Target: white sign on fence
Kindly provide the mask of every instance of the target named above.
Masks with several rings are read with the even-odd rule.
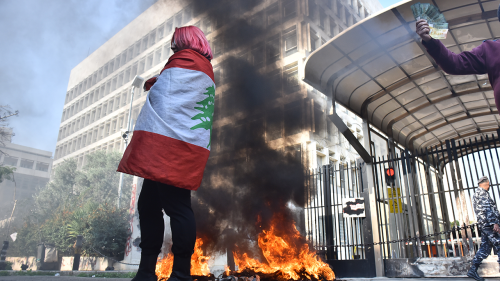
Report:
[[[364,218],[365,216],[365,211],[364,198],[344,198],[343,201],[343,217],[346,218]]]

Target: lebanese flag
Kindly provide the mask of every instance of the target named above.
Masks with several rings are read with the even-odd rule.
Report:
[[[215,89],[213,69],[209,60],[194,50],[187,49],[178,52],[171,56],[165,67],[155,81],[148,80],[146,87],[153,85],[150,89],[144,105],[137,119],[130,145],[128,146],[118,167],[118,171],[178,187],[191,190],[197,190],[201,183],[206,163],[210,153],[210,143],[214,105]]]

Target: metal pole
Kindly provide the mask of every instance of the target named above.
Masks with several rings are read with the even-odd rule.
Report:
[[[135,87],[133,85],[131,88],[131,95],[129,113],[128,117],[127,130],[123,136],[125,143],[124,152],[127,147],[128,145],[128,138],[131,128],[131,118],[133,102],[134,95],[134,91]],[[123,173],[120,173],[119,187],[118,190],[118,201],[117,203],[119,209],[120,207],[121,195],[122,191],[123,181]]]

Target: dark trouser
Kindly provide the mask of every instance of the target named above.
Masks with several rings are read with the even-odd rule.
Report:
[[[485,227],[481,229],[482,234],[481,235],[481,243],[480,247],[473,260],[472,259],[472,264],[477,265],[481,264],[482,260],[488,257],[491,253],[492,247],[495,247],[496,251],[500,253],[500,234],[494,231],[493,232],[493,227]],[[498,261],[500,264],[500,254]]]
[[[141,234],[141,241],[140,246],[142,250],[142,255],[147,255],[158,256],[161,251],[164,237],[164,225],[162,208],[170,218],[170,223],[172,234],[172,252],[174,256],[173,274],[181,275],[185,277],[190,276],[190,260],[193,253],[196,237],[196,231],[195,218],[191,206],[191,191],[146,179],[144,179],[142,190],[139,197],[138,206]],[[179,279],[185,279],[178,275]]]

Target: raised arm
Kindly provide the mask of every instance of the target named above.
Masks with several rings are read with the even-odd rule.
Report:
[[[466,51],[459,54],[456,54],[446,48],[441,41],[433,39],[429,34],[430,30],[429,26],[426,20],[419,20],[416,24],[416,33],[422,38],[422,42],[429,54],[433,57],[436,62],[446,73],[454,75],[484,74],[488,73],[487,72],[484,56],[483,44],[471,51]]]

